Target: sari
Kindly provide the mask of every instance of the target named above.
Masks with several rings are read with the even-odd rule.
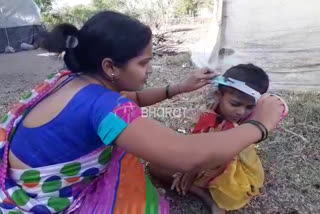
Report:
[[[149,178],[145,173],[144,167],[139,158],[114,145],[104,145],[90,153],[75,160],[46,166],[24,169],[14,169],[9,167],[8,158],[10,144],[19,124],[30,109],[47,96],[61,78],[70,75],[70,71],[61,71],[48,77],[45,81],[23,97],[4,117],[0,123],[0,147],[2,158],[0,169],[0,209],[2,213],[14,214],[27,213],[43,214],[60,213],[92,213],[165,214],[169,214],[169,206],[167,201],[159,195]],[[113,141],[120,133],[119,126],[123,129],[134,120],[141,116],[141,109],[131,101],[115,107],[113,111],[108,114],[106,122],[100,131],[105,134],[106,140]]]

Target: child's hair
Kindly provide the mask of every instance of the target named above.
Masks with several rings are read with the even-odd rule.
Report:
[[[228,69],[223,75],[224,77],[229,78],[227,77],[232,78],[246,83],[246,85],[253,89],[257,91],[261,94],[265,93],[268,89],[269,85],[269,78],[265,71],[259,67],[256,66],[252,64],[239,64]],[[222,93],[226,91],[226,89],[231,87],[220,85],[219,84],[218,88]]]

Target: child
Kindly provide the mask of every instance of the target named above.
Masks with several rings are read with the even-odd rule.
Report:
[[[184,173],[186,174],[176,173],[174,176],[174,181],[172,187],[184,193],[188,189],[193,193],[202,198],[210,207],[212,213],[224,213],[228,210],[235,210],[239,209],[248,203],[252,197],[258,195],[264,181],[264,174],[262,165],[253,145],[246,148],[228,163],[215,169],[204,170],[201,172]],[[214,80],[218,87],[214,94],[215,104],[211,106],[208,112],[202,114],[198,122],[193,131],[193,133],[215,132],[227,130],[235,127],[247,118],[252,112],[259,97],[267,91],[269,86],[269,79],[267,74],[260,68],[252,64],[241,64],[228,69],[223,76]],[[191,185],[190,189],[187,185]]]

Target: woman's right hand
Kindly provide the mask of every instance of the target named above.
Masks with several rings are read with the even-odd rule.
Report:
[[[227,162],[248,146],[258,141],[261,137],[261,133],[249,125],[241,125],[235,128],[226,131],[211,133],[196,134],[187,136],[178,134],[172,130],[165,127],[158,122],[145,118],[137,118],[123,130],[116,140],[116,144],[127,152],[135,155],[153,163],[180,172],[189,172],[195,170],[210,168],[215,168]],[[262,96],[258,102],[255,111],[250,119],[259,121],[270,131],[274,129],[278,123],[284,110],[283,103],[278,97],[267,94]]]
[[[274,95],[268,94],[264,94],[259,100],[255,109],[255,110],[250,118],[250,119],[259,121],[260,122],[270,131],[274,130],[280,121],[282,115],[285,109],[284,104],[279,97]]]

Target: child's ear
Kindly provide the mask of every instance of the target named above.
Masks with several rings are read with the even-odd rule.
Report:
[[[220,90],[216,90],[214,93],[214,98],[216,102],[219,102],[222,96],[222,94]]]

